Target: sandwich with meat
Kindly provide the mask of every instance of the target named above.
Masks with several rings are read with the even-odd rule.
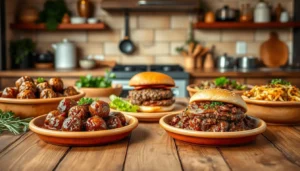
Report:
[[[173,110],[175,101],[171,88],[175,86],[174,80],[169,76],[165,74],[157,72],[142,72],[132,77],[129,83],[130,86],[134,87],[134,90],[129,91],[128,98],[131,104],[139,106],[139,112],[160,112],[169,111]]]
[[[255,120],[246,115],[247,106],[243,99],[238,95],[228,90],[222,89],[208,89],[204,90],[201,90],[191,97],[189,105],[187,109],[180,114],[173,117],[169,124],[176,127],[191,130],[211,132],[230,132],[247,130],[255,128],[256,124]]]

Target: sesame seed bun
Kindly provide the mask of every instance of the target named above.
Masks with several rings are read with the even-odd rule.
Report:
[[[200,90],[190,98],[190,103],[197,101],[214,101],[221,102],[230,103],[243,108],[247,111],[247,106],[245,102],[240,95],[234,93],[228,90],[222,89],[207,89],[203,90]]]
[[[135,75],[130,79],[129,84],[129,85],[134,87],[135,86],[143,86],[156,85],[160,85],[175,86],[175,83],[173,79],[169,76],[165,74],[157,72],[142,72]]]

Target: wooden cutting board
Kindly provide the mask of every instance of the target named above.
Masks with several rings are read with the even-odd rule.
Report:
[[[266,66],[271,67],[278,67],[282,66],[286,64],[288,60],[288,54],[289,54],[287,45],[283,42],[279,40],[278,35],[276,32],[271,32],[270,34],[270,38],[261,45],[260,49],[260,53],[261,59]]]

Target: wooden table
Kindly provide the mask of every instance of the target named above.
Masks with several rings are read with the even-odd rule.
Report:
[[[138,127],[132,132],[131,136],[121,141],[108,145],[93,147],[65,147],[48,144],[40,140],[37,135],[32,132],[28,132],[19,136],[15,136],[7,133],[0,135],[0,171],[13,170],[39,170],[43,171],[52,170],[70,170],[74,171],[79,170],[85,171],[92,170],[101,170],[105,171],[124,170],[128,171],[143,170],[175,171],[186,170],[219,170],[223,171],[230,170],[251,170],[262,171],[269,170],[273,171],[280,170],[290,171],[295,170],[300,170],[300,126],[292,126],[288,127],[282,126],[268,126],[267,131],[258,137],[256,141],[250,144],[240,146],[214,147],[195,145],[172,139],[157,123],[140,123]]]

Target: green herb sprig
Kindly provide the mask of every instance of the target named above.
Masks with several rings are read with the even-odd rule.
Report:
[[[271,81],[271,85],[281,84],[282,85],[291,85],[291,83],[287,81],[280,79],[272,79]]]
[[[95,100],[91,98],[81,98],[78,102],[77,104],[80,105],[87,105],[92,104]]]
[[[0,134],[5,131],[8,131],[16,135],[23,133],[21,132],[25,132],[28,130],[28,126],[30,121],[32,118],[21,119],[18,117],[14,116],[14,113],[10,111],[6,112],[0,110]]]
[[[216,102],[214,101],[209,104],[204,105],[204,109],[210,109],[214,108],[218,106],[221,106],[225,103],[221,102]]]
[[[37,79],[37,83],[41,83],[45,82],[45,79],[41,77],[38,77]]]
[[[223,86],[229,82],[229,81],[230,80],[225,77],[218,77],[220,78],[216,78],[215,81],[214,80],[216,86]]]

